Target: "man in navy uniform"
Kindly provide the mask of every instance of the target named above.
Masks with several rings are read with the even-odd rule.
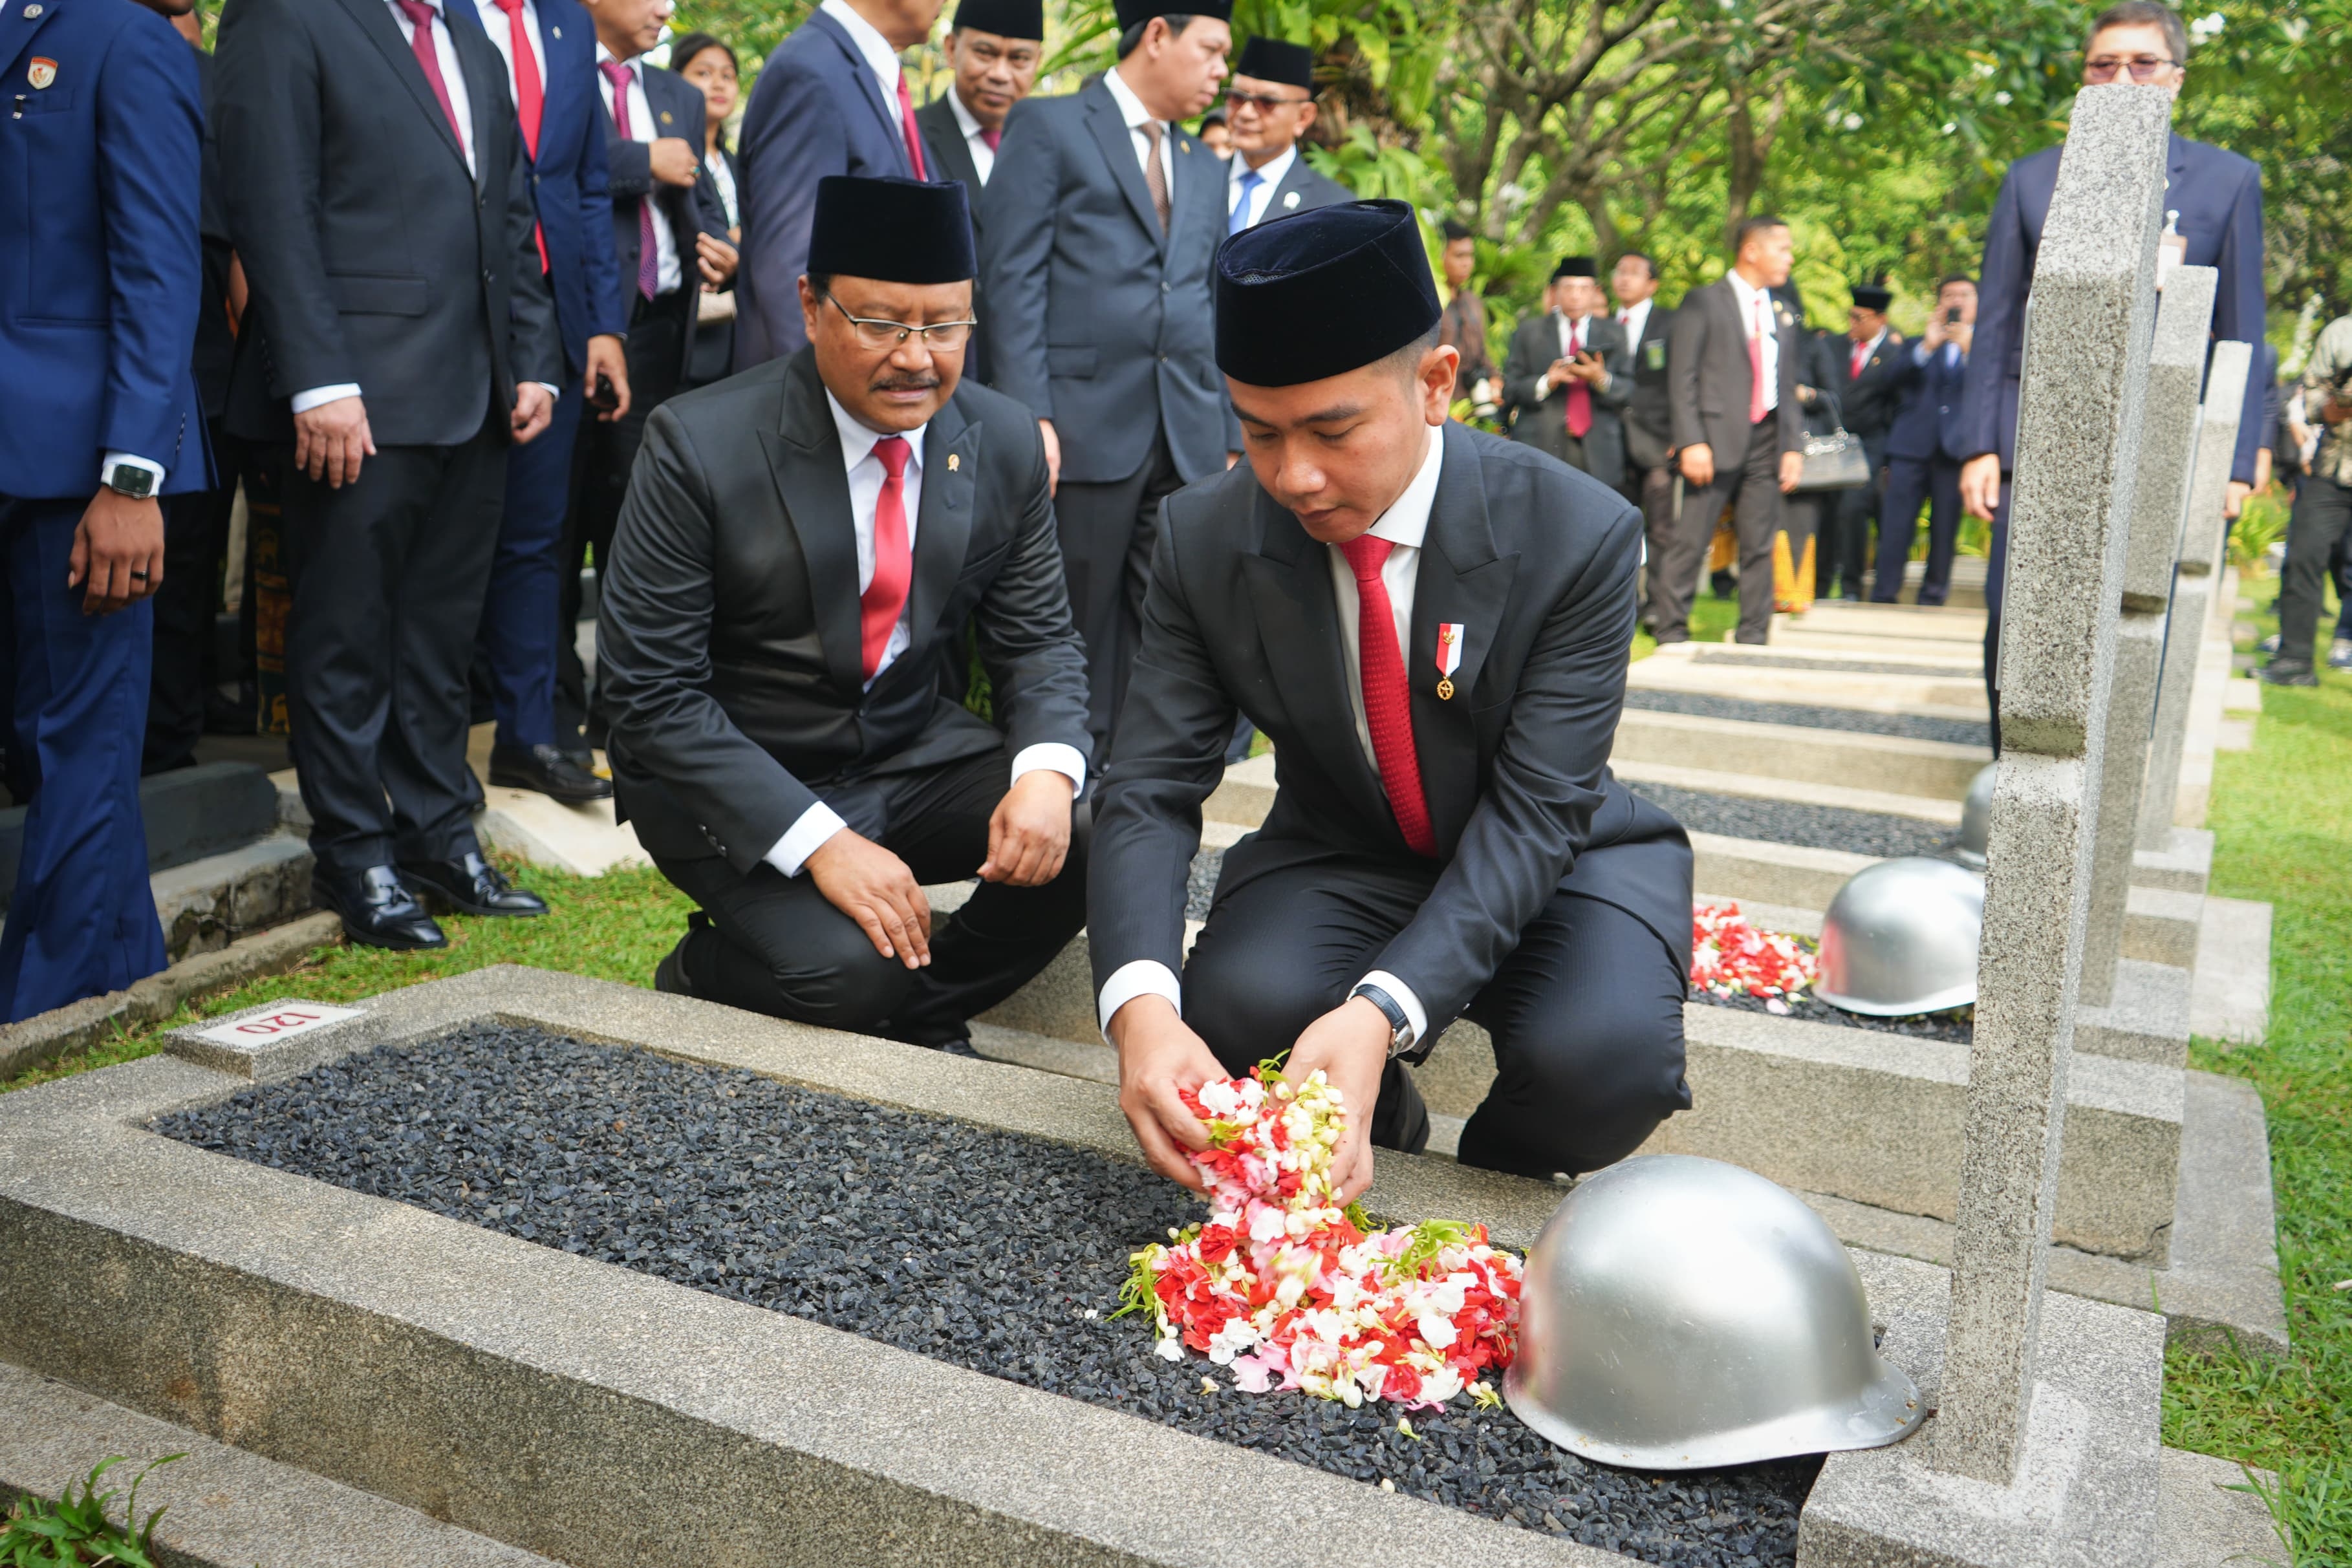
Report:
[[[138,787],[150,674],[152,604],[164,573],[164,528],[157,496],[205,493],[215,486],[192,360],[203,271],[198,234],[202,120],[195,56],[164,18],[130,0],[54,0],[0,11],[0,277],[11,281],[0,325],[0,612],[8,666],[7,785],[27,811],[16,886],[0,944],[0,1021],[12,1021],[123,987],[164,967],[164,950],[149,883]]]
[[[1217,259],[1217,357],[1245,431],[1247,464],[1170,498],[1159,533],[1136,675],[1095,820],[1088,921],[1100,1019],[1120,1058],[1120,1103],[1153,1168],[1197,1188],[1185,1152],[1206,1142],[1181,1092],[1288,1050],[1291,1076],[1325,1070],[1351,1115],[1332,1170],[1343,1201],[1370,1185],[1373,1145],[1418,1152],[1430,1122],[1408,1071],[1458,1015],[1491,1033],[1500,1076],[1459,1139],[1463,1164],[1542,1176],[1593,1169],[1626,1155],[1689,1097],[1682,1074],[1693,856],[1681,827],[1615,782],[1607,769],[1634,622],[1641,515],[1611,488],[1532,448],[1447,423],[1458,353],[1438,341],[1439,307],[1416,217],[1404,203],[1376,200],[1322,209],[1235,235]],[[1183,956],[1187,875],[1237,710],[1274,738],[1280,783],[1265,827],[1227,852],[1204,931]]]

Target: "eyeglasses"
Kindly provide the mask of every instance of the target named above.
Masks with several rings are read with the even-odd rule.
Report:
[[[2112,81],[2120,71],[2127,69],[2133,80],[2143,83],[2152,80],[2166,68],[2179,66],[2182,62],[2164,57],[2147,55],[2126,57],[2104,55],[2084,60],[2084,76],[2086,81],[2095,83]]]
[[[828,293],[823,297],[852,324],[858,346],[870,350],[888,350],[903,344],[910,335],[919,335],[928,350],[939,352],[953,352],[964,347],[977,319],[919,325],[854,316]]]
[[[1269,112],[1278,108],[1310,102],[1310,98],[1287,98],[1229,89],[1225,95],[1225,101],[1231,110],[1238,110],[1244,107],[1253,107],[1263,112]]]

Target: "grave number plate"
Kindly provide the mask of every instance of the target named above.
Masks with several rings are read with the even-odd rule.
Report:
[[[293,1002],[277,1010],[198,1031],[199,1038],[232,1046],[257,1047],[299,1034],[314,1031],[362,1015],[359,1009]]]

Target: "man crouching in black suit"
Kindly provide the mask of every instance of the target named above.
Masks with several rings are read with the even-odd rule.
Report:
[[[1692,850],[1674,820],[1622,789],[1607,770],[1633,633],[1641,515],[1609,487],[1531,448],[1445,423],[1457,351],[1438,342],[1439,307],[1412,209],[1382,200],[1333,206],[1266,224],[1226,240],[1215,262],[1216,354],[1244,432],[1247,463],[1165,502],[1135,669],[1099,798],[1093,849],[1090,939],[1101,1022],[1120,1054],[1121,1104],[1152,1166],[1197,1187],[1182,1149],[1206,1141],[1179,1092],[1287,1050],[1292,1077],[1324,1069],[1353,1114],[1331,1173],[1345,1201],[1370,1185],[1372,1144],[1417,1153],[1430,1123],[1407,1071],[1458,1015],[1489,1030],[1500,1074],[1459,1139],[1463,1164],[1539,1176],[1594,1169],[1630,1154],[1668,1113],[1686,1106],[1682,1019],[1691,931]],[[1264,828],[1227,852],[1206,926],[1183,959],[1185,878],[1237,709],[1274,740],[1279,789]]]
[[[1086,664],[1066,599],[1041,437],[1027,409],[960,378],[971,330],[974,250],[962,184],[832,176],[819,183],[809,267],[799,287],[809,345],[792,357],[670,401],[652,415],[620,518],[600,616],[598,666],[608,695],[617,806],[661,871],[702,907],[656,975],[657,988],[786,1018],[970,1054],[967,1023],[1037,973],[1084,924],[1085,873],[1072,827],[1088,749]],[[971,619],[992,680],[998,730],[939,694],[940,648]],[[921,884],[977,877],[982,885],[936,933]]]

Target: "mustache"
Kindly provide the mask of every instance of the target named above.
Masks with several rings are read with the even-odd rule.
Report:
[[[913,392],[932,390],[940,385],[943,378],[935,372],[894,374],[883,377],[870,383],[869,390],[876,392]]]

